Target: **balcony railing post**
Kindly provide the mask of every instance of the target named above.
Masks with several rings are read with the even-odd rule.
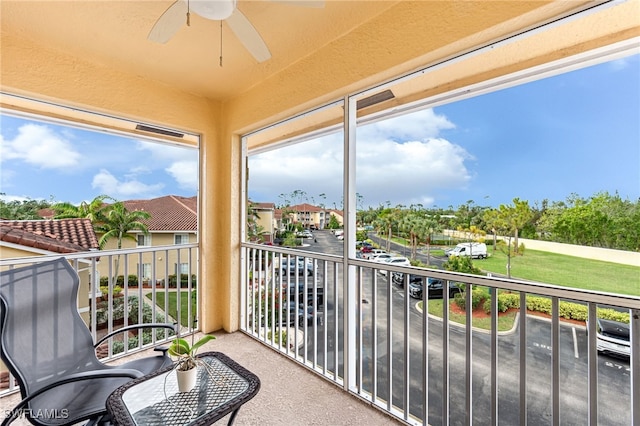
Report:
[[[631,424],[634,426],[640,426],[640,309],[630,309],[630,328],[631,356],[630,360],[631,374]]]
[[[362,302],[357,300],[356,283],[356,271],[355,266],[350,264],[349,259],[355,257],[356,205],[355,192],[356,138],[356,113],[357,99],[353,96],[345,96],[344,101],[344,155],[343,159],[344,171],[343,185],[344,205],[344,236],[343,245],[344,249],[343,264],[343,302],[344,336],[344,350],[343,357],[345,389],[355,391],[357,386],[356,365],[357,346],[356,341],[356,328],[357,324],[356,307]]]

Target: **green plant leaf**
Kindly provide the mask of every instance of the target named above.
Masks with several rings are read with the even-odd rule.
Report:
[[[201,347],[201,346],[214,339],[215,339],[215,336],[211,335],[205,335],[195,343],[191,349],[192,355],[195,355],[197,349]]]
[[[191,351],[193,350],[185,339],[180,338],[176,338],[170,345],[168,350],[169,354],[175,356],[179,356],[190,355]]]

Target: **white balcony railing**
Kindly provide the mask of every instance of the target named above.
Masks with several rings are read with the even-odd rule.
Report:
[[[365,260],[247,243],[243,245],[242,331],[408,424],[622,424],[640,424],[640,298],[559,287],[540,283],[468,275],[421,268],[385,266]],[[421,299],[411,298],[408,274],[441,279],[479,288],[486,293],[488,313],[484,329],[456,323],[448,308],[427,316],[428,306],[448,306],[451,296],[445,290],[442,301],[430,300],[424,291]],[[617,358],[599,353],[595,319],[602,309],[612,310],[630,321],[630,357]],[[498,293],[506,293],[519,305],[509,320],[498,314]],[[567,303],[579,304],[589,321],[583,322],[564,320]],[[467,292],[461,321],[469,325],[473,321],[472,292]],[[527,310],[527,303],[549,304],[550,314],[544,318]]]
[[[80,276],[80,287],[78,299],[78,309],[92,334],[94,342],[120,328],[142,323],[176,323],[182,336],[199,330],[194,318],[198,318],[197,287],[198,279],[197,272],[198,244],[185,244],[120,250],[87,252],[60,255],[4,259],[0,261],[0,269],[7,269],[63,257],[67,259]],[[159,329],[154,332],[150,330],[119,334],[106,340],[97,349],[98,358],[108,361],[135,353],[168,341],[171,336],[169,331]],[[0,370],[0,397],[19,390],[17,383],[4,366]],[[192,271],[191,274],[176,274],[180,269]]]

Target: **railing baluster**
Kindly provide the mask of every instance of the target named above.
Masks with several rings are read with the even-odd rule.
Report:
[[[640,309],[630,309],[630,339],[631,355],[630,359],[631,375],[631,424],[634,426],[640,426]]]
[[[519,295],[520,297],[519,324],[519,372],[520,376],[519,383],[519,402],[520,426],[527,426],[527,354],[526,350],[527,338],[527,310],[526,299],[527,293],[521,291]]]
[[[490,289],[491,311],[491,374],[491,425],[498,425],[498,341],[498,291],[495,287]]]
[[[559,339],[559,302],[558,297],[552,297],[552,328],[551,335],[552,339],[551,343],[552,359],[552,387],[551,391],[552,397],[552,425],[557,426],[560,424],[560,378]]]
[[[372,370],[371,374],[372,388],[372,400],[375,404],[378,398],[378,377],[377,373],[378,365],[377,361],[378,359],[378,352],[377,348],[378,342],[377,321],[378,311],[378,303],[377,290],[378,292],[377,278],[375,274],[371,274],[372,300],[372,322],[371,326],[372,328]]]
[[[356,321],[357,327],[357,331],[356,335],[358,340],[357,347],[358,354],[357,358],[358,362],[357,383],[356,385],[360,395],[364,396],[365,393],[363,385],[363,368],[364,364],[363,360],[364,356],[363,343],[364,339],[363,334],[364,327],[363,320],[363,300],[364,296],[362,292],[363,287],[362,280],[361,267],[356,267],[357,289],[357,317]]]
[[[449,385],[450,381],[449,372],[449,333],[450,329],[449,318],[449,296],[448,292],[443,292],[443,304],[442,323],[443,327],[442,340],[443,379],[442,390],[442,424],[447,425],[449,424]],[[443,286],[449,287],[449,281],[444,281]]]
[[[597,306],[595,303],[591,302],[588,305],[587,339],[588,373],[588,419],[589,425],[594,426],[598,425],[598,410],[597,406],[598,382],[598,359],[596,334]]]
[[[393,363],[393,314],[392,303],[393,299],[392,294],[392,287],[388,279],[386,282],[387,292],[386,302],[387,320],[387,333],[386,337],[387,341],[387,366],[388,390],[387,411],[391,411],[393,406]],[[372,273],[376,274],[378,270],[374,269]]]
[[[427,278],[423,277],[422,280],[423,289],[422,296],[423,307],[422,320],[423,333],[422,340],[422,354],[423,360],[422,365],[423,379],[422,377],[423,400],[423,425],[429,425],[429,380],[428,376],[429,366],[428,356],[429,352],[429,314],[428,316],[429,308],[428,287]]]
[[[404,274],[405,279],[404,294],[404,307],[403,311],[404,321],[404,342],[403,349],[404,353],[403,396],[404,419],[408,421],[410,413],[410,363],[410,315],[409,274]],[[387,282],[390,287],[392,286],[392,272],[388,270],[387,277]]]
[[[466,423],[467,425],[471,425],[473,420],[473,403],[472,386],[473,382],[472,355],[472,337],[473,319],[472,312],[473,308],[472,303],[472,286],[467,286],[465,307],[466,313],[465,342],[465,349],[466,353],[465,358],[466,365],[465,366],[465,393]],[[446,290],[443,285],[443,295],[448,292],[448,284]]]

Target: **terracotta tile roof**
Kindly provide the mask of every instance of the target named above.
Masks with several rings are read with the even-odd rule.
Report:
[[[325,210],[321,208],[307,203],[303,203],[303,204],[294,205],[289,207],[289,209],[290,209],[297,212],[316,212],[323,211]]]
[[[140,210],[146,211],[151,215],[151,219],[143,221],[150,232],[157,231],[197,231],[197,197],[183,197],[170,195],[148,200],[131,200],[123,201],[124,205],[129,211]]]
[[[0,221],[0,241],[49,251],[57,253],[68,253],[98,249],[98,241],[90,219],[61,219],[59,220],[28,220],[18,221],[14,220]]]
[[[250,204],[254,206],[254,208],[259,209],[267,209],[274,210],[275,208],[275,203],[271,202],[251,202],[250,200]]]

